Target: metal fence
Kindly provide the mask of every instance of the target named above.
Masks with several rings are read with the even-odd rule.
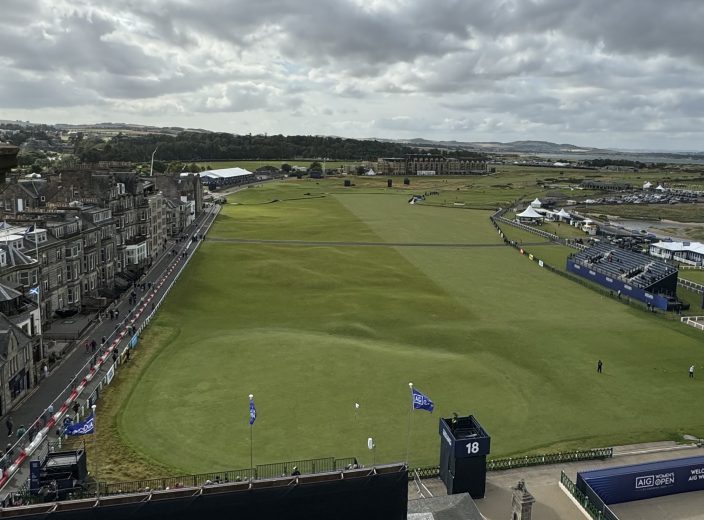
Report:
[[[261,465],[251,468],[157,478],[114,483],[100,482],[100,496],[170,489],[176,489],[186,487],[200,487],[206,485],[290,476],[296,468],[301,475],[332,472],[349,468],[356,464],[356,458],[340,458],[328,457],[322,458],[290,461]]]
[[[588,514],[595,520],[620,520],[611,509],[602,502],[601,504],[597,504],[591,501],[588,496],[578,489],[573,481],[562,471],[561,474],[560,482]]]
[[[487,471],[492,471],[540,465],[546,465],[591,460],[599,460],[613,457],[613,448],[600,448],[602,449],[581,450],[528,456],[511,458],[494,459],[487,461]]]
[[[563,463],[591,460],[601,460],[613,457],[613,448],[600,448],[598,449],[580,450],[528,456],[496,459],[491,459],[486,462],[486,471],[492,471],[505,470],[514,468]],[[409,470],[409,479],[413,479],[412,474],[417,473],[420,478],[434,478],[439,476],[439,466],[427,466],[425,467],[419,467]]]

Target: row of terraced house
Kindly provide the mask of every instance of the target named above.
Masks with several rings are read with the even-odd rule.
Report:
[[[203,189],[198,175],[163,175],[143,178],[134,171],[87,167],[40,176],[35,174],[24,177],[14,175],[0,166],[0,415],[6,414],[34,384],[46,356],[38,340],[40,334],[45,339],[52,336],[52,323],[72,314],[93,313],[105,307],[133,284],[166,247],[168,239],[180,236],[203,209]]]

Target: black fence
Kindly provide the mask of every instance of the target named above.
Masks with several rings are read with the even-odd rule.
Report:
[[[288,461],[262,465],[258,465],[254,468],[186,475],[113,483],[100,482],[100,496],[191,487],[199,487],[213,484],[230,483],[262,479],[278,478],[284,476],[290,476],[295,470],[302,475],[332,472],[355,467],[357,463],[356,458],[340,458],[329,457],[323,458]]]
[[[518,457],[495,459],[488,460],[486,464],[487,471],[505,470],[514,468],[563,463],[593,460],[601,460],[613,457],[613,448],[599,448],[601,449],[580,450]],[[420,478],[434,478],[439,476],[439,466],[426,466],[409,469],[409,478],[413,479],[413,474],[417,473]]]
[[[487,471],[505,470],[514,468],[534,466],[591,460],[601,460],[613,457],[613,448],[601,448],[588,450],[553,453],[511,458],[493,459],[487,461]]]
[[[577,488],[575,484],[563,471],[561,474],[560,482],[581,506],[590,516],[594,520],[620,520],[613,511],[600,500],[599,499],[600,504],[593,502],[587,495]]]

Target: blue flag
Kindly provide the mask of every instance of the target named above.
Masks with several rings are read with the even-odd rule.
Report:
[[[254,400],[252,396],[250,399],[250,407],[249,416],[250,414],[249,422],[250,426],[254,424],[257,415]]]
[[[77,436],[94,433],[94,415],[92,414],[84,420],[85,421],[73,423],[66,426],[65,431],[65,435],[70,436]]]
[[[412,392],[413,406],[414,409],[422,409],[427,411],[432,412],[434,408],[434,402],[421,392],[415,388],[412,388]]]
[[[39,296],[39,286],[36,286],[28,290],[29,294],[36,296]]]

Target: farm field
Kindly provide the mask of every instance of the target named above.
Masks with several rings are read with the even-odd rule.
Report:
[[[119,398],[103,408],[106,440],[112,448],[100,456],[118,475],[123,452],[162,472],[185,473],[249,467],[248,393],[254,393],[259,416],[253,428],[254,464],[327,456],[356,456],[364,465],[372,462],[366,438],[375,437],[377,462],[405,459],[410,380],[437,404],[433,414],[418,410],[411,415],[410,464],[438,464],[438,418],[455,412],[476,414],[492,436],[492,457],[663,439],[678,439],[685,433],[704,437],[704,416],[691,411],[704,392],[704,380],[689,381],[685,370],[693,363],[704,365],[700,332],[623,305],[540,268],[503,244],[488,218],[490,211],[407,204],[408,194],[438,188],[440,179],[387,190],[383,179],[357,180],[350,190],[338,178],[324,181],[294,180],[231,193],[213,229],[143,338]],[[478,201],[486,202],[502,198],[502,190],[483,179],[449,179],[438,199],[453,197],[464,184],[485,185]],[[568,248],[546,245],[538,250],[559,265]],[[596,375],[596,359],[604,359],[605,374]],[[472,204],[474,189],[460,195]],[[262,240],[258,243],[241,243],[237,239]]]

